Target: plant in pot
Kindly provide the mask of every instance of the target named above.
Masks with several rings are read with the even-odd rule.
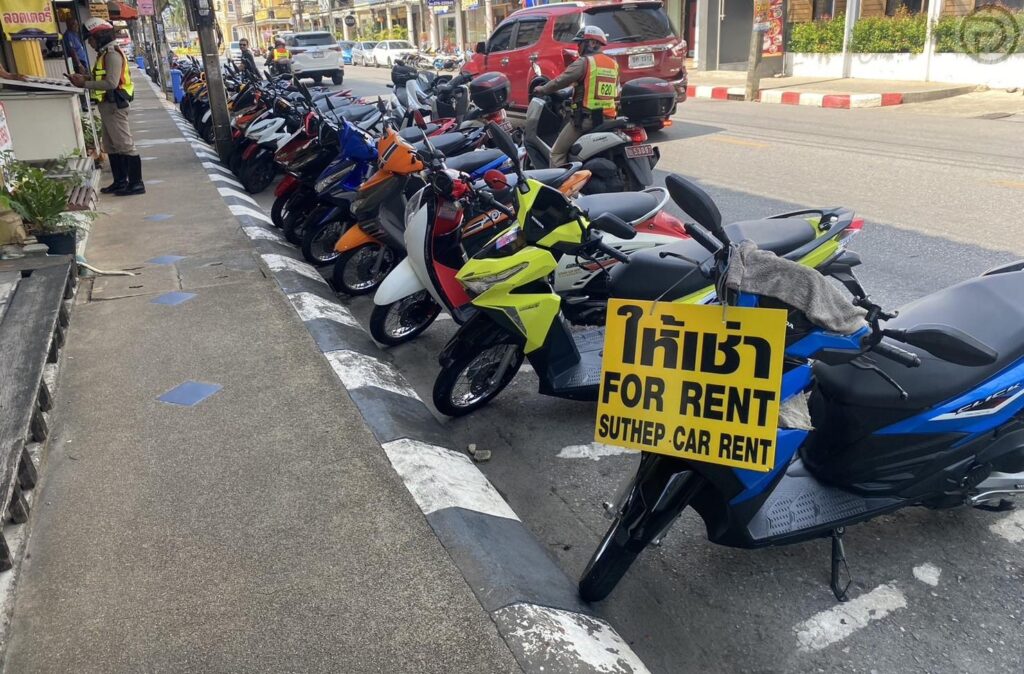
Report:
[[[66,182],[49,178],[43,170],[21,162],[11,161],[5,168],[6,179],[0,198],[0,204],[14,211],[25,221],[30,234],[35,235],[38,241],[47,245],[51,254],[76,254],[78,220],[66,213],[69,188]]]

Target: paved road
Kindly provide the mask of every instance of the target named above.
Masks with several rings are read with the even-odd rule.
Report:
[[[736,671],[910,672],[1021,671],[1024,667],[1024,566],[1020,559],[1024,518],[964,509],[951,511],[908,510],[852,529],[846,538],[857,600],[840,615],[828,587],[828,544],[824,541],[754,552],[711,546],[705,539],[702,523],[691,511],[684,514],[660,548],[646,551],[611,598],[595,608],[628,639],[653,672]],[[1024,254],[1021,200],[1024,196],[1024,160],[1019,149],[1021,125],[1003,121],[915,115],[909,107],[895,115],[888,110],[838,111],[749,104],[693,101],[681,106],[678,122],[660,138],[663,159],[660,167],[703,181],[729,221],[812,205],[847,205],[869,218],[855,246],[866,261],[860,276],[875,297],[895,306]],[[607,525],[600,507],[635,470],[635,455],[596,456],[591,451],[593,406],[537,396],[533,373],[521,373],[506,392],[476,415],[447,423],[456,444],[475,443],[494,452],[482,469],[569,574],[578,576]],[[448,320],[390,354],[425,400],[429,400],[439,350],[455,329]],[[381,93],[387,72],[350,66],[345,86],[362,95]],[[354,313],[366,322],[371,306],[366,299],[349,302]]]

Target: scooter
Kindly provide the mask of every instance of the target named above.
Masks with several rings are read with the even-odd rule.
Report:
[[[856,257],[839,277],[865,314],[865,325],[848,335],[809,320],[806,308],[830,290],[847,302],[840,290],[827,285],[799,306],[788,305],[754,287],[742,287],[720,299],[732,305],[781,307],[788,310],[782,396],[784,406],[810,394],[810,429],[779,428],[773,463],[765,473],[663,454],[643,453],[635,476],[609,511],[612,523],[582,575],[578,591],[587,602],[605,599],[646,546],[658,543],[681,512],[690,505],[703,518],[710,542],[743,549],[783,545],[819,538],[831,538],[831,590],[840,602],[848,598],[844,528],[910,506],[945,508],[967,505],[998,511],[1013,508],[1008,498],[1024,492],[1024,260],[1009,264],[910,303],[899,312],[888,313],[869,299],[852,271]],[[666,181],[675,201],[698,222],[686,227],[711,258],[699,268],[707,283],[718,284],[728,274],[733,237],[721,224],[721,217],[712,199],[692,182],[671,175]],[[778,258],[778,271],[784,273],[791,262]]]
[[[524,177],[518,165],[516,224],[498,236],[464,265],[456,276],[479,311],[458,330],[438,357],[442,367],[433,387],[433,401],[438,411],[449,416],[462,416],[484,406],[507,386],[527,357],[538,376],[540,394],[576,400],[595,400],[598,393],[604,335],[603,328],[572,332],[564,316],[565,300],[550,286],[549,275],[557,269],[559,256],[571,256],[597,265],[604,256],[626,263],[611,270],[607,296],[698,303],[714,301],[717,291],[694,272],[703,261],[699,245],[690,238],[629,256],[605,243],[597,231],[627,240],[636,236],[636,231],[611,210],[591,217],[557,191]],[[748,239],[807,266],[820,268],[840,254],[851,236],[863,226],[848,209],[792,212],[775,218],[732,224],[732,233],[739,239]],[[498,146],[514,147],[511,137],[494,124],[488,128]],[[672,264],[656,265],[656,261],[670,259]]]

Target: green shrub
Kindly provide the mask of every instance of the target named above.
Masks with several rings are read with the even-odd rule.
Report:
[[[837,53],[842,51],[845,19],[843,15],[839,15],[835,19],[796,24],[791,27],[788,51],[799,53]]]
[[[996,10],[991,15],[995,21],[980,21],[978,15],[966,17],[942,17],[933,29],[936,40],[936,51],[940,53],[1024,53],[1024,11],[1009,11],[1005,13]]]
[[[923,14],[910,15],[903,7],[892,17],[871,17],[859,19],[854,26],[852,51],[856,53],[923,53],[927,31],[927,17]]]

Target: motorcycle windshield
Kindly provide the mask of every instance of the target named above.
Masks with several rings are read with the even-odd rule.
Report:
[[[339,142],[340,152],[342,156],[358,161],[372,162],[377,159],[377,146],[366,133],[345,119],[339,131]]]

